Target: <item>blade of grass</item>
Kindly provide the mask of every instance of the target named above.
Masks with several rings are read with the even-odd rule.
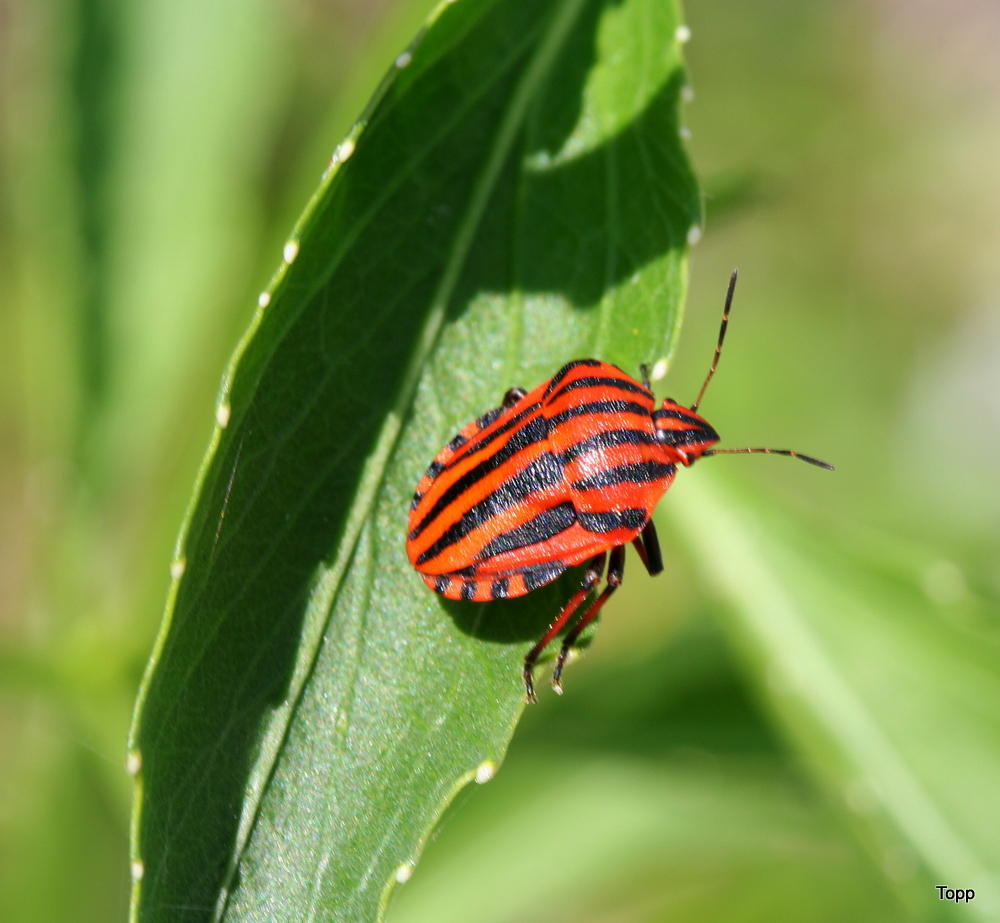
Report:
[[[892,891],[824,808],[797,787],[786,767],[776,760],[720,759],[703,751],[700,766],[574,751],[571,755],[521,758],[491,791],[476,799],[448,824],[428,852],[426,878],[416,878],[390,910],[389,923],[460,923],[472,919],[486,923],[538,920],[744,921],[750,919],[810,921],[814,923],[850,919],[913,920],[896,902]]]
[[[721,491],[701,472],[670,498],[669,510],[696,553],[701,568],[730,604],[724,625],[746,657],[762,693],[822,780],[858,815],[890,876],[903,879],[916,872],[911,855],[939,884],[976,890],[977,899],[960,907],[969,919],[997,920],[1000,909],[995,899],[1000,856],[994,831],[1000,805],[993,782],[1000,771],[1000,748],[995,745],[1000,714],[993,703],[1000,701],[1000,662],[994,644],[984,648],[923,611],[902,591],[873,583],[855,570],[837,572],[803,536],[785,534],[728,491]]]

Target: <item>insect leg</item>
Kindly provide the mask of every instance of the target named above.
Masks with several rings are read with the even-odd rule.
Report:
[[[506,392],[501,406],[505,409],[515,404],[522,398],[526,396],[527,392],[523,387],[512,387]]]
[[[640,536],[632,541],[644,565],[651,576],[655,576],[663,571],[662,556],[654,523],[651,519],[644,528]]]
[[[606,553],[603,552],[592,559],[586,571],[580,588],[563,608],[544,636],[535,644],[525,657],[523,674],[528,702],[533,704],[536,700],[533,679],[533,667],[541,653],[572,617],[600,579],[604,568]]]
[[[561,675],[569,652],[584,629],[599,613],[601,609],[621,583],[624,575],[625,545],[618,545],[611,550],[606,587],[597,599],[566,637],[556,661],[552,679],[552,686],[557,693],[562,694]]]

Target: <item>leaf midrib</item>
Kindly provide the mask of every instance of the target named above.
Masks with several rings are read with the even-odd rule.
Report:
[[[319,650],[319,645],[343,584],[343,578],[375,499],[384,481],[389,459],[398,439],[403,419],[415,393],[420,375],[439,338],[447,306],[453,294],[480,221],[536,91],[546,78],[586,0],[562,0],[554,10],[550,24],[512,97],[497,134],[492,150],[474,187],[470,203],[455,238],[452,251],[406,372],[400,385],[397,399],[364,466],[357,496],[348,513],[344,530],[333,565],[325,571],[327,579],[318,579],[308,607],[320,602],[327,616],[316,628],[315,636],[301,645],[286,702],[291,704],[273,753],[263,747],[258,761],[269,762],[263,784],[245,804],[243,815],[251,814],[244,839],[236,842],[228,874],[223,883],[215,919],[224,917],[233,876],[252,833],[282,745],[285,741],[308,676]],[[259,776],[255,766],[249,776]]]
[[[328,280],[364,227],[412,172],[413,165],[419,162],[491,88],[513,62],[517,60],[523,47],[531,41],[534,33],[527,33],[520,44],[515,47],[504,64],[496,70],[491,79],[484,82],[455,113],[454,117],[445,122],[409,160],[406,166],[397,172],[395,181],[386,184],[381,195],[374,200],[371,206],[359,220],[353,223],[339,250],[330,260],[327,271],[320,275],[309,291],[299,302],[302,306],[297,310],[289,313],[280,331],[275,332],[273,344],[267,356],[272,355],[304,308]],[[279,456],[281,447],[294,431],[301,420],[320,397],[328,375],[322,378],[313,393],[312,399],[304,404],[293,422],[286,426],[282,438],[276,442],[271,450],[268,466],[256,478],[256,486],[245,502],[244,509],[249,511],[267,482],[275,460]],[[250,585],[253,577],[263,569],[275,551],[281,547],[281,539],[292,526],[294,516],[285,521],[289,524],[277,533],[268,551],[258,557],[249,578],[243,581],[244,590]],[[235,370],[243,356],[246,347],[262,321],[262,313],[244,337],[233,358],[222,390],[224,397],[228,396]],[[190,658],[187,675],[180,683],[187,682],[221,627],[224,618],[220,617],[206,634],[200,652]],[[312,215],[315,204],[323,198],[320,192],[311,204],[306,216],[299,223],[292,235],[292,239],[299,238]],[[227,530],[228,536],[220,543],[224,549],[230,538],[239,528],[249,512],[244,512],[241,518]],[[212,446],[205,463],[206,467],[218,449],[218,437]],[[198,595],[186,607],[190,609],[197,609],[200,600]],[[397,401],[394,410],[401,418],[403,414],[398,412],[399,405],[408,403],[404,397]],[[348,513],[348,523],[352,522],[357,504],[353,504]],[[241,596],[237,595],[230,602],[229,612],[238,602]],[[200,475],[195,495],[199,496],[203,479]],[[356,544],[359,527],[351,542],[351,549]],[[251,395],[259,385],[259,380],[250,387]],[[172,622],[172,605],[165,621]],[[298,694],[291,691],[286,700],[296,698]],[[366,471],[362,476],[361,483],[365,482],[368,475]],[[182,530],[186,539],[187,525],[186,521]],[[154,654],[149,670],[158,658]],[[382,444],[382,433],[375,446]],[[141,703],[137,709],[137,714],[141,712]],[[140,703],[144,697],[140,691]],[[331,468],[329,463],[324,470]],[[304,505],[304,499],[298,506]],[[165,629],[162,634],[165,639]]]

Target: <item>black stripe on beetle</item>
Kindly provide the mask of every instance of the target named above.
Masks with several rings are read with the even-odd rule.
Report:
[[[432,481],[436,479],[444,469],[445,465],[435,459],[429,466],[425,473],[425,477],[430,479]]]
[[[550,425],[557,426],[571,419],[582,416],[601,414],[624,413],[637,415],[648,419],[650,415],[648,408],[633,402],[620,400],[590,402],[570,408],[549,418]]]
[[[477,555],[477,559],[486,559],[500,554],[540,543],[549,539],[571,527],[576,521],[576,513],[572,502],[567,501],[545,510],[529,521],[513,529],[498,535],[485,545]]]
[[[702,421],[688,413],[680,410],[662,408],[653,412],[654,419],[676,419],[691,424],[700,428],[702,425]]]
[[[498,407],[482,415],[476,420],[476,424],[480,431],[481,431],[489,427],[501,414],[505,408],[503,407]]]
[[[472,452],[478,452],[521,424],[527,418],[541,409],[541,403],[536,403],[531,405],[512,417],[487,436],[475,442],[467,450],[451,461],[452,465]]]
[[[516,475],[509,478],[487,497],[473,506],[445,531],[442,536],[423,552],[417,559],[416,564],[424,564],[441,554],[445,549],[458,542],[474,530],[483,525],[499,513],[514,506],[531,494],[560,484],[563,477],[563,468],[551,453],[544,453]]]
[[[548,423],[543,417],[539,416],[531,420],[515,433],[505,444],[492,455],[486,458],[455,481],[442,495],[414,529],[409,534],[410,541],[417,538],[438,518],[443,511],[487,475],[507,462],[515,455],[531,445],[544,441],[548,436]]]
[[[527,568],[521,571],[525,586],[529,592],[553,581],[567,569],[565,565],[554,563]]]
[[[562,387],[556,392],[547,397],[547,402],[552,403],[568,392],[579,389],[591,388],[612,389],[626,393],[634,393],[643,395],[652,399],[651,393],[643,387],[624,378],[599,377],[594,376],[577,378]]]
[[[674,465],[653,461],[637,462],[604,469],[588,477],[575,482],[570,485],[573,489],[582,491],[600,489],[624,483],[648,483],[673,475],[676,469]]]
[[[589,532],[598,533],[605,533],[624,528],[635,531],[643,527],[647,520],[648,515],[646,510],[637,508],[630,508],[622,510],[616,510],[594,513],[578,512],[578,519],[582,527]]]
[[[563,464],[567,465],[580,456],[592,451],[599,451],[622,445],[656,445],[658,441],[655,435],[643,430],[631,429],[620,429],[600,432],[578,442],[565,451],[560,457]]]
[[[590,359],[576,360],[565,365],[550,381],[543,396],[547,398],[555,391],[566,376],[574,369],[581,366],[592,367],[597,367],[602,364],[599,360]]]
[[[677,430],[657,428],[657,438],[662,444],[676,447],[685,445],[716,441],[717,435],[714,430],[701,427],[692,427]]]

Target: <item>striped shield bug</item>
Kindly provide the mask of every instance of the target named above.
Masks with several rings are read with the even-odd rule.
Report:
[[[695,402],[688,408],[667,397],[657,409],[645,366],[641,367],[641,384],[615,366],[592,358],[572,361],[531,391],[512,387],[500,405],[468,425],[441,450],[418,484],[411,505],[406,553],[428,586],[448,599],[482,601],[519,597],[554,580],[572,566],[587,564],[581,585],[524,660],[523,676],[529,703],[535,701],[533,669],[538,657],[581,609],[607,569],[606,585],[565,637],[555,663],[551,685],[561,694],[561,677],[568,652],[623,580],[626,545],[631,541],[651,576],[664,569],[652,513],[680,467],[706,456],[733,453],[766,453],[790,456],[832,471],[829,464],[798,452],[768,448],[713,449],[721,437],[697,411],[720,359],[737,277],[735,270],[730,280],[714,359]]]

